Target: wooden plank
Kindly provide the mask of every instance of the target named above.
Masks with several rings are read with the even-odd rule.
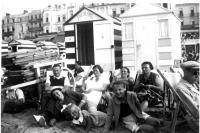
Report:
[[[3,89],[0,91],[9,90],[16,90],[18,88],[26,87],[27,86],[35,84],[42,82],[42,80],[41,79],[38,79],[24,83],[19,84],[5,88],[1,88]]]

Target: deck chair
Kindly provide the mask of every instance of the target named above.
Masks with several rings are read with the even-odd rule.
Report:
[[[165,83],[166,88],[170,91],[173,97],[173,100],[168,99],[168,104],[172,105],[170,107],[172,108],[174,104],[174,102],[176,103],[175,110],[172,110],[172,120],[170,128],[170,133],[175,133],[175,128],[177,120],[179,110],[180,106],[180,102],[181,103],[185,106],[187,111],[189,111],[189,113],[190,113],[192,117],[196,118],[197,116],[197,115],[193,113],[190,109],[190,108],[186,103],[185,105],[184,101],[179,95],[175,89],[175,86],[181,78],[180,74],[178,73],[168,73],[168,74],[166,73],[162,74],[158,68],[158,71],[163,79]],[[170,102],[173,101],[172,103]],[[177,98],[174,98],[175,97]]]

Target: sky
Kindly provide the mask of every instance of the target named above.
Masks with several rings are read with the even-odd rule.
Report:
[[[122,3],[125,1],[123,0],[89,0],[1,0],[1,16],[5,16],[6,13],[15,14],[19,14],[23,13],[23,10],[26,10],[30,12],[32,10],[43,9],[47,7],[47,6],[51,4],[68,3],[78,2],[85,3],[110,3],[117,2]],[[148,0],[148,2],[168,2],[166,3],[170,2],[175,1],[179,3],[180,3],[179,0]],[[127,3],[142,2],[142,1],[144,2],[146,0],[126,0]],[[187,0],[181,0],[181,4],[184,1],[185,1],[189,2]],[[188,0],[191,2],[195,1],[197,0]]]
[[[55,1],[57,0],[1,0],[2,4],[0,5],[2,6],[1,10],[2,10],[1,12],[3,16],[7,13],[14,14],[19,14],[23,13],[24,10],[30,11],[33,10],[42,9],[46,7],[50,4],[59,3],[59,1],[62,1],[60,0]],[[65,1],[63,0],[62,0],[63,2]]]

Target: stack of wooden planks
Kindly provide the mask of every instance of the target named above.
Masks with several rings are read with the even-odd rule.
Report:
[[[33,51],[9,53],[3,56],[2,57],[2,67],[5,67],[7,71],[6,74],[6,75],[8,78],[7,84],[10,85],[15,85],[21,83],[22,83],[36,79],[35,70],[36,69],[32,66],[36,63],[43,63],[51,61],[55,61],[59,59],[59,55],[57,50],[33,50]]]

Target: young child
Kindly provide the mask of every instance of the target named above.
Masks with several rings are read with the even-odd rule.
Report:
[[[98,111],[90,113],[88,111],[84,110],[80,110],[80,108],[74,104],[72,104],[68,106],[67,109],[73,118],[72,122],[73,124],[83,126],[86,132],[90,132],[88,131],[93,127],[100,127],[104,126],[106,120],[106,116],[107,116],[105,113]]]

